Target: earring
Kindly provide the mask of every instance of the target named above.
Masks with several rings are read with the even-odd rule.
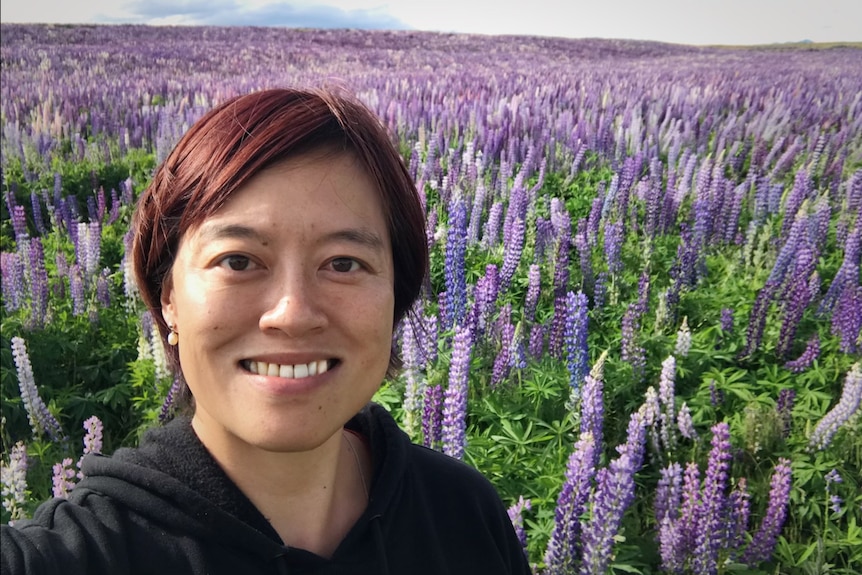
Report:
[[[175,328],[173,324],[168,325],[170,332],[168,335],[167,340],[168,344],[172,346],[177,346],[179,338],[178,333]]]

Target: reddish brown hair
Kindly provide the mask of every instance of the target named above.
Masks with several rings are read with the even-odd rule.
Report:
[[[140,292],[164,340],[169,331],[161,311],[162,287],[172,268],[180,239],[188,230],[199,225],[219,209],[235,191],[260,171],[282,160],[322,148],[353,152],[377,185],[384,209],[393,252],[395,322],[401,320],[417,298],[428,267],[428,256],[424,225],[424,213],[416,188],[392,139],[373,112],[353,97],[341,92],[315,89],[270,89],[233,98],[211,110],[187,131],[155,173],[152,181],[139,199],[133,219],[134,239],[132,250],[134,270]],[[177,347],[166,346],[168,361],[175,370],[179,367]],[[397,365],[397,357],[393,354],[391,366]]]

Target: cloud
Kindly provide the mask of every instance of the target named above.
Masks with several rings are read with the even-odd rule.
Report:
[[[131,0],[122,6],[127,16],[123,18],[122,22],[136,21],[151,24],[167,24],[233,26],[275,26],[331,29],[336,28],[375,29],[412,29],[409,25],[379,9],[358,9],[346,10],[332,5],[308,5],[278,2],[259,5],[252,5],[241,0]],[[109,16],[100,16],[104,23],[117,23],[119,19]]]

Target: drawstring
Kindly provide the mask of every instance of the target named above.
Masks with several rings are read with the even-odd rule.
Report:
[[[380,559],[380,575],[389,575],[389,570],[388,563],[380,519],[381,519],[381,515],[376,515],[371,518],[372,528],[374,535],[379,561]]]

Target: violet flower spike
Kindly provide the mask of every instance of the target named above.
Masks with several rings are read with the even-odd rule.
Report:
[[[54,464],[52,480],[53,485],[52,492],[54,498],[68,498],[68,494],[74,489],[76,473],[72,467],[73,462],[71,458],[64,458],[61,462]]]
[[[463,459],[466,437],[466,417],[469,369],[473,342],[471,330],[467,327],[456,326],[449,372],[449,383],[445,391],[443,407],[443,425],[442,436],[443,452],[457,459]]]
[[[49,410],[39,395],[26,345],[22,338],[16,336],[11,339],[12,352],[17,371],[21,395],[35,439],[44,432],[54,443],[64,438],[59,422]]]
[[[722,526],[727,504],[725,491],[728,483],[731,454],[730,434],[729,425],[725,422],[719,422],[712,427],[713,434],[703,489],[702,503],[698,515],[698,529],[693,564],[695,573],[714,574],[718,572],[718,551],[727,545],[722,536]]]
[[[862,363],[856,362],[851,368],[846,377],[841,397],[839,401],[819,422],[809,438],[809,450],[816,451],[826,449],[837,431],[859,408],[862,401]]]
[[[764,517],[748,548],[747,548],[741,561],[751,567],[755,567],[758,563],[768,560],[772,555],[776,541],[783,527],[787,514],[787,510],[792,482],[790,463],[788,459],[781,458],[775,468],[770,482],[771,486],[768,506]]]
[[[19,441],[11,448],[8,465],[5,461],[0,461],[0,496],[2,496],[2,505],[10,515],[10,526],[18,520],[26,518],[26,511],[25,507],[28,497],[28,487],[26,477],[28,462],[26,449],[23,442]]]

